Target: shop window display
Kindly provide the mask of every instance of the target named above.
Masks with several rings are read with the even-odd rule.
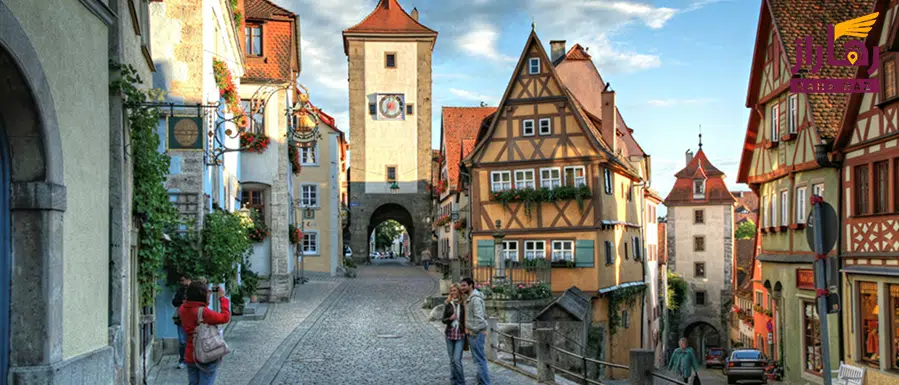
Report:
[[[879,368],[880,363],[879,330],[878,319],[879,313],[877,284],[870,282],[859,282],[859,288],[860,304],[859,309],[861,317],[861,324],[860,345],[862,348],[862,360],[875,368]]]
[[[899,371],[899,285],[893,284],[889,286],[889,303],[890,325],[889,330],[892,334],[891,339],[890,355],[891,353],[890,365],[893,370]]]
[[[804,334],[803,343],[805,363],[805,370],[816,375],[822,375],[823,368],[822,357],[822,350],[820,338],[820,321],[815,304],[810,301],[803,301],[803,324]]]

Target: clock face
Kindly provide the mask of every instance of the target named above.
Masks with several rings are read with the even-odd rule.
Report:
[[[403,111],[403,101],[401,95],[384,95],[380,101],[379,106],[380,111],[383,116],[391,119],[399,117]]]

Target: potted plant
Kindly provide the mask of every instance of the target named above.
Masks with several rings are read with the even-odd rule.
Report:
[[[345,276],[349,278],[355,278],[356,276],[356,268],[357,266],[353,258],[346,258],[344,261],[344,265],[346,269],[346,271]]]
[[[442,274],[442,278],[439,283],[440,283],[440,291],[441,295],[448,295],[450,291],[450,287],[452,283],[450,270],[448,266],[444,266],[442,270],[443,270]]]
[[[234,315],[242,315],[245,305],[244,287],[240,286],[231,294],[231,310]]]
[[[258,299],[256,294],[258,287],[258,283],[259,279],[258,274],[251,270],[245,265],[241,271],[241,290],[243,291],[242,295],[249,296],[250,303],[257,303]]]

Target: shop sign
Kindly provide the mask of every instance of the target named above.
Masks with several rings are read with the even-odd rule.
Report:
[[[796,275],[797,287],[798,289],[815,290],[814,273],[813,269],[796,269]]]

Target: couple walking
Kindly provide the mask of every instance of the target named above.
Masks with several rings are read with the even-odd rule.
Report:
[[[449,296],[445,304],[443,318],[443,323],[447,325],[445,330],[447,349],[451,364],[451,385],[464,385],[465,383],[462,361],[463,350],[470,350],[473,360],[477,367],[477,384],[482,385],[491,385],[485,351],[487,327],[484,298],[480,291],[474,287],[474,281],[470,278],[463,278],[460,283],[451,285]]]

